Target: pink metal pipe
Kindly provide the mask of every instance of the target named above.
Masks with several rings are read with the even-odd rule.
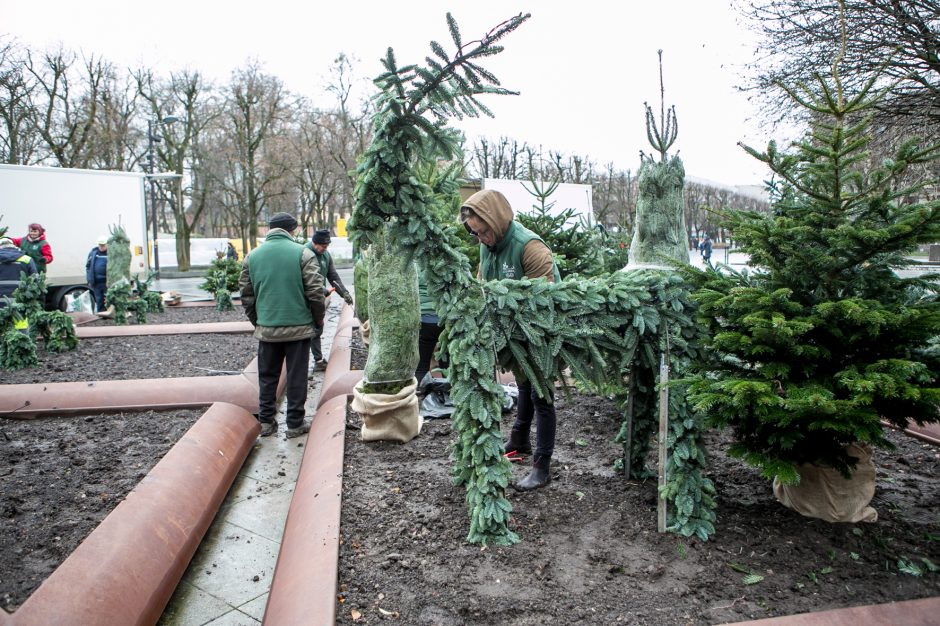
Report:
[[[25,602],[7,622],[11,626],[46,626],[52,624],[104,624],[143,625],[157,622],[250,450],[260,430],[257,420],[241,407],[218,402],[212,406],[136,487]]]
[[[854,607],[741,622],[735,622],[737,626],[886,626],[936,626],[940,612],[940,597]]]
[[[323,625],[327,626],[335,623],[339,549],[339,532],[342,492],[345,420],[348,396],[338,396],[318,409],[311,428],[287,518],[263,620],[265,626]]]
[[[255,357],[241,374],[229,376],[78,382],[14,385],[0,385],[0,417],[31,418],[39,416],[70,414],[93,411],[112,412],[135,410],[160,410],[176,408],[196,408],[210,405],[215,402],[227,402],[241,407],[250,413],[258,413],[258,389],[257,358]],[[278,398],[286,386],[286,375],[283,369],[278,385]]]
[[[350,394],[355,386],[362,378],[363,370],[351,370],[351,335],[353,331],[351,326],[348,325],[338,331],[334,336],[318,402],[318,408],[336,396],[344,396]]]
[[[79,339],[88,338],[128,336],[190,334],[233,333],[253,333],[253,327],[249,321],[240,321],[238,322],[224,322],[177,324],[157,324],[114,326],[76,327],[76,335]]]

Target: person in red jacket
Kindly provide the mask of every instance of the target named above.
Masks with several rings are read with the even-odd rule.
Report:
[[[28,234],[24,237],[16,238],[12,238],[13,243],[35,262],[36,267],[38,272],[45,272],[48,264],[52,263],[53,257],[50,246],[45,237],[45,229],[38,223],[31,223],[28,227]]]

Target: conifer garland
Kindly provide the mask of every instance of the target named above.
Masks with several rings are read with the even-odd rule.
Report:
[[[415,172],[433,156],[448,159],[458,154],[458,137],[445,124],[448,118],[489,112],[475,98],[482,93],[506,94],[494,76],[478,65],[478,59],[501,52],[496,42],[523,23],[529,15],[519,15],[498,26],[478,41],[463,45],[455,20],[446,16],[457,52],[451,59],[435,41],[430,45],[437,58],[427,58],[427,68],[410,65],[399,69],[390,48],[384,62],[386,72],[375,81],[381,89],[373,122],[374,140],[358,163],[355,210],[348,226],[355,245],[369,245],[381,232],[406,252],[403,264],[416,260],[424,275],[441,321],[445,325],[449,380],[455,409],[452,419],[457,436],[452,448],[455,484],[465,486],[470,519],[469,542],[511,544],[519,539],[508,527],[511,506],[503,495],[511,477],[510,464],[503,456],[500,428],[502,389],[495,377],[497,367],[519,367],[542,396],[567,366],[579,379],[626,392],[622,378],[635,358],[658,367],[657,355],[668,332],[674,368],[680,368],[696,354],[698,328],[690,314],[692,310],[683,281],[670,273],[647,271],[615,274],[606,278],[568,280],[560,283],[503,280],[483,283],[474,278],[454,226],[443,227],[434,215],[443,199]],[[695,419],[681,412],[670,438],[675,448],[685,444],[686,453],[672,461],[666,496],[677,506],[670,530],[704,538],[714,530],[710,483],[700,475],[705,460],[694,438],[697,433]],[[637,430],[650,432],[643,415]]]

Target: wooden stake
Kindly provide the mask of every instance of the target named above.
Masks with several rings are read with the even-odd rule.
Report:
[[[626,435],[624,443],[623,461],[625,478],[629,481],[632,462],[633,430],[634,414],[635,383],[634,379],[635,371],[635,367],[631,365],[629,372],[628,391],[628,400],[626,410]]]
[[[666,482],[666,468],[667,448],[666,443],[668,430],[669,396],[668,388],[669,372],[668,362],[669,356],[669,348],[667,343],[665,351],[661,356],[659,402],[659,422],[658,455],[659,459],[658,470],[658,532],[662,533],[666,532],[667,510],[667,502],[660,493]]]

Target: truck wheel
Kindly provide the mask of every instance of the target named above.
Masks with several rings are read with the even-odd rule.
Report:
[[[62,288],[56,295],[54,301],[54,307],[63,312],[68,310],[70,302],[80,297],[87,292],[91,298],[92,308],[92,312],[96,312],[94,293],[87,287],[77,287]]]

